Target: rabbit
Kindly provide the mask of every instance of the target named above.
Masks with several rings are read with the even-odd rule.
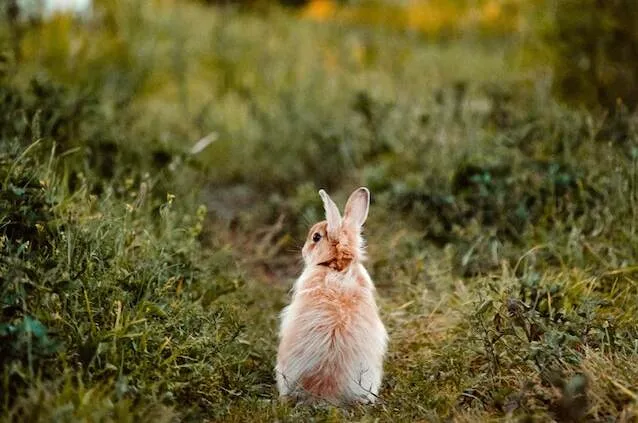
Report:
[[[277,386],[281,399],[309,402],[325,401],[334,405],[344,405],[356,403],[373,403],[377,398],[382,379],[384,357],[387,350],[388,334],[380,318],[375,298],[375,286],[362,263],[365,259],[364,242],[361,233],[369,211],[370,194],[367,188],[361,187],[350,195],[342,218],[336,205],[324,190],[318,191],[324,206],[326,219],[312,226],[302,250],[302,255],[305,267],[293,286],[291,303],[282,311],[276,369]]]

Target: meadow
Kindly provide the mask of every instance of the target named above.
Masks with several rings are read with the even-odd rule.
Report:
[[[347,421],[369,422],[584,421],[631,422],[638,420],[638,126],[636,113],[621,103],[607,112],[566,105],[555,97],[550,73],[532,29],[497,31],[467,25],[447,32],[424,18],[411,27],[359,22],[346,12],[331,21],[316,7],[301,12],[272,7],[247,10],[188,1],[98,1],[94,19],[83,23],[64,16],[35,24],[2,21],[0,69],[0,422]],[[301,269],[300,251],[308,226],[324,217],[318,190],[324,187],[340,205],[357,186],[368,186],[373,196],[365,231],[369,257],[367,266],[377,287],[382,318],[391,337],[379,403],[347,409],[279,403],[274,382],[278,314],[289,300],[289,289]]]

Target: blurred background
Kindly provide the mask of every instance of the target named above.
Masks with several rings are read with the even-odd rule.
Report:
[[[66,86],[81,115],[86,97],[98,101],[102,113],[126,128],[124,133],[111,127],[112,137],[90,137],[85,154],[111,177],[127,174],[127,165],[167,167],[203,139],[196,154],[188,155],[213,185],[234,187],[263,204],[264,196],[288,196],[307,186],[337,188],[357,182],[370,184],[378,192],[422,191],[432,178],[451,179],[463,156],[476,153],[492,160],[499,154],[484,150],[510,129],[549,107],[550,100],[577,110],[608,114],[608,119],[635,108],[638,98],[636,12],[632,2],[510,0],[478,1],[267,1],[159,1],[141,2],[9,0],[4,6],[5,74],[11,73],[16,84],[31,80]],[[536,151],[538,158],[553,161],[558,140],[509,140]],[[68,147],[82,145],[81,134],[55,134],[57,143]]]
[[[180,416],[186,420],[359,419],[432,419],[441,415],[467,422],[508,416],[577,421],[636,416],[636,315],[636,280],[638,209],[638,1],[623,0],[4,0],[0,7],[0,201],[1,363],[4,374],[3,409],[9,421],[30,416],[48,422],[55,414],[74,419],[169,421]],[[291,282],[300,271],[299,252],[310,224],[324,217],[317,190],[324,187],[340,204],[360,184],[373,191],[368,227],[369,267],[379,289],[382,312],[393,338],[382,407],[345,414],[291,408],[263,401],[275,398],[272,373],[279,310],[286,304]]]

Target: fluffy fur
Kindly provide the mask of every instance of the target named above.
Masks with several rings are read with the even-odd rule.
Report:
[[[305,268],[293,287],[292,301],[281,313],[280,343],[278,351],[276,370],[277,386],[281,397],[305,401],[324,400],[334,404],[345,404],[357,402],[374,402],[377,397],[382,378],[383,361],[387,347],[387,333],[380,318],[375,300],[375,289],[372,281],[362,262],[365,257],[361,229],[367,217],[369,205],[369,191],[365,188],[360,188],[352,193],[346,205],[343,218],[334,202],[323,190],[319,192],[324,204],[326,220],[315,224],[310,230],[302,252]]]

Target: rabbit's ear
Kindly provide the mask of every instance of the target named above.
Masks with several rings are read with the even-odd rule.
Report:
[[[346,203],[344,215],[344,223],[349,226],[356,228],[358,231],[363,225],[367,218],[370,200],[370,193],[368,189],[364,187],[361,187],[353,192]]]
[[[339,228],[341,224],[341,216],[338,208],[334,202],[322,188],[319,193],[323,201],[327,223],[327,230],[329,235],[336,236]]]

